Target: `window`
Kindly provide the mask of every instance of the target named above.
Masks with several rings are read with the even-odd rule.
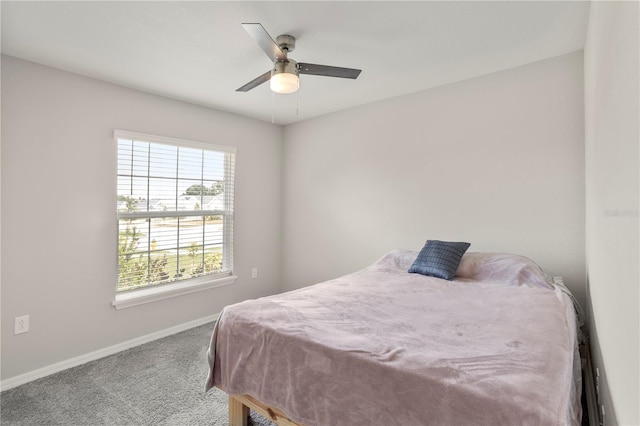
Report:
[[[117,186],[118,256],[117,293],[184,282],[197,283],[210,282],[215,278],[231,277],[233,265],[233,213],[235,148],[118,131],[114,132],[117,143]]]

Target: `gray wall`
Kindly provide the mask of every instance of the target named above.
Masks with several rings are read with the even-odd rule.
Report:
[[[144,93],[8,57],[2,56],[2,379],[8,378],[157,331],[219,312],[224,305],[277,292],[279,284],[280,211],[282,128],[270,124]],[[115,158],[114,128],[237,147],[235,254],[235,273],[239,277],[236,284],[117,311],[112,306],[116,281]],[[30,314],[30,330],[27,334],[13,335],[14,316]],[[251,267],[259,267],[259,278],[251,279]]]
[[[301,287],[341,275],[368,265],[390,250],[400,248],[420,250],[426,239],[464,240],[472,243],[470,251],[492,251],[518,253],[532,258],[550,273],[564,276],[569,286],[581,301],[585,301],[583,62],[582,52],[578,52],[520,67],[302,122],[285,127],[283,211],[283,277],[285,289]]]
[[[592,2],[585,51],[586,184],[586,222],[589,311],[593,358],[602,375],[602,402],[605,406],[606,424],[640,425],[640,319],[639,315],[640,297],[639,249],[640,145],[639,33],[639,2]]]

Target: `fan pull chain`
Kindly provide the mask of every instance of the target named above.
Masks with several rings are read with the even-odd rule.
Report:
[[[272,91],[272,106],[271,123],[274,124],[275,122],[275,92]]]
[[[296,116],[299,116],[299,96],[300,90],[297,90],[296,93]],[[299,86],[299,83],[298,84]]]

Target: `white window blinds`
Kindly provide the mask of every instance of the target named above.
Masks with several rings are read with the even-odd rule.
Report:
[[[129,290],[210,275],[231,275],[233,264],[233,212],[235,148],[200,143],[121,131],[116,131],[117,151],[117,202],[116,206],[118,225],[118,268],[117,291]]]

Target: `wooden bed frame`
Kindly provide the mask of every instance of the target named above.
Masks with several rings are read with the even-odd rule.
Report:
[[[252,409],[279,426],[303,426],[291,420],[281,411],[275,408],[269,406],[248,395],[229,395],[229,426],[248,426],[249,409]]]

